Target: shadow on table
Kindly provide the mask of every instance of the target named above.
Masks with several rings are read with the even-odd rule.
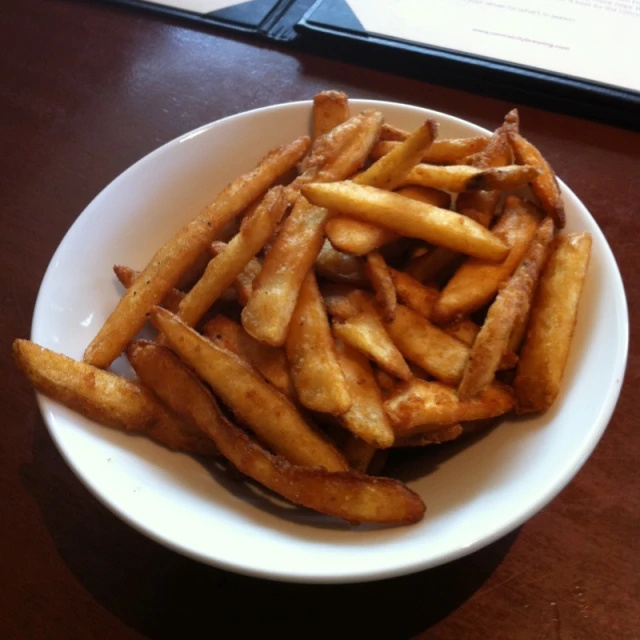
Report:
[[[281,638],[407,638],[427,629],[448,615],[469,598],[489,577],[505,556],[518,535],[515,531],[478,552],[444,566],[408,576],[371,583],[347,585],[293,585],[245,577],[206,566],[179,555],[149,540],[119,520],[88,493],[60,457],[42,422],[38,417],[31,464],[21,468],[23,482],[37,500],[51,536],[63,560],[81,583],[99,603],[133,629],[152,638],[245,637],[273,634]]]

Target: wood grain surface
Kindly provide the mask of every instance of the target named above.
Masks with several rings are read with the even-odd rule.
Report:
[[[491,127],[514,105],[217,32],[194,29],[177,22],[98,3],[63,0],[24,0],[3,4],[0,20],[0,272],[1,314],[0,403],[3,411],[0,455],[0,639],[267,637],[270,633],[282,638],[503,638],[564,640],[588,638],[626,640],[640,637],[640,501],[638,399],[636,385],[640,372],[638,341],[632,336],[626,382],[617,410],[598,448],[572,483],[550,505],[515,532],[471,556],[433,570],[380,583],[340,586],[287,585],[247,578],[204,566],[164,549],[127,526],[99,504],[67,467],[45,429],[33,394],[10,359],[11,339],[29,336],[34,300],[47,264],[65,232],[94,196],[130,164],[169,140],[200,125],[245,110],[291,100],[307,99],[323,88],[343,89],[353,97],[385,99],[422,105]],[[528,137],[543,148],[560,174],[593,213],[612,246],[625,281],[633,330],[639,315],[640,134],[518,105]]]

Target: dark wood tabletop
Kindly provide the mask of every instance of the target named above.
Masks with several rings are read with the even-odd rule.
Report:
[[[632,338],[626,381],[616,412],[593,456],[559,497],[519,529],[470,556],[430,571],[377,583],[331,586],[293,585],[253,579],[204,566],[164,548],[131,529],[99,503],[75,477],[56,450],[38,411],[34,395],[9,356],[12,338],[29,336],[34,302],[48,262],[67,229],[99,191],[135,161],[175,137],[208,122],[249,109],[308,97],[325,88],[343,89],[351,96],[420,104],[493,128],[512,104],[303,53],[296,50],[99,3],[64,0],[25,0],[3,4],[0,19],[0,272],[2,357],[0,361],[2,431],[0,442],[0,638],[240,638],[276,634],[282,638],[504,638],[565,640],[588,638],[626,640],[640,637],[640,438],[637,381],[640,374],[639,343]],[[640,311],[640,280],[637,275],[640,237],[640,134],[518,104],[527,135],[544,149],[554,166],[594,215],[612,247],[625,280],[632,328]]]

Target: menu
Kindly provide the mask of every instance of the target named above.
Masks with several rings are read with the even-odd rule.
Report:
[[[370,33],[545,70],[640,92],[640,0],[488,0],[345,0],[366,30]]]

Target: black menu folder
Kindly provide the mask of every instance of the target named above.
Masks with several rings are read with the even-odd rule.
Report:
[[[261,39],[276,40],[298,49],[375,68],[506,100],[590,118],[633,129],[640,129],[640,92],[632,88],[552,71],[535,66],[448,48],[415,39],[405,39],[367,31],[346,0],[253,0],[204,14],[184,9],[185,0],[157,0],[168,4],[153,3],[142,0],[106,0],[120,4],[168,14],[203,24],[249,33]],[[483,0],[464,0],[468,2],[491,4]],[[640,14],[636,25],[640,36]],[[423,0],[426,7],[430,0]],[[183,6],[168,6],[172,3]]]

